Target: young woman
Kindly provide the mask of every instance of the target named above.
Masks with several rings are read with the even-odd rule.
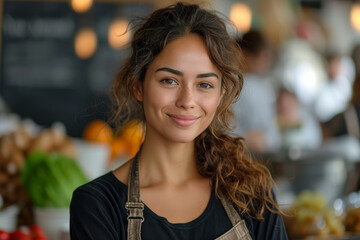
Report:
[[[132,42],[132,54],[127,60],[116,77],[113,87],[116,110],[113,118],[122,126],[134,119],[144,123],[146,131],[143,145],[135,157],[117,169],[77,189],[74,193],[71,205],[70,231],[72,239],[216,239],[287,239],[282,219],[272,193],[272,179],[267,169],[258,163],[252,161],[243,155],[244,146],[241,138],[234,138],[227,134],[232,114],[230,106],[236,99],[240,92],[242,85],[241,63],[239,49],[227,32],[225,24],[215,13],[202,9],[198,6],[179,3],[173,6],[157,10],[139,26],[134,34]]]

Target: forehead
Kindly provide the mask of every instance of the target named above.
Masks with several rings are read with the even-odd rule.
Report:
[[[173,67],[181,71],[191,70],[194,71],[213,71],[220,72],[213,63],[210,58],[209,51],[206,46],[202,38],[196,34],[188,34],[177,38],[167,43],[163,49],[150,65],[149,68],[153,67],[151,66]]]
[[[206,44],[205,46],[204,40],[200,35],[193,33],[188,33],[174,38],[166,42],[166,43],[162,51],[171,48],[175,45],[177,46],[181,46],[185,47],[186,46],[190,47],[196,45],[202,45],[206,50]]]

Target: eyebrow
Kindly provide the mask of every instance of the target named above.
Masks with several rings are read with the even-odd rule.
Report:
[[[161,68],[160,68],[155,71],[155,72],[164,71],[180,76],[183,76],[183,73],[177,70],[171,68],[165,67]],[[199,74],[195,77],[200,78],[217,77],[215,78],[219,79],[218,75],[216,73],[210,72],[209,73],[205,73]]]

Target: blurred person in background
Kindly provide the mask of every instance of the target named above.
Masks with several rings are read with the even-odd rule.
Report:
[[[285,87],[295,93],[302,105],[310,110],[312,108],[321,88],[327,80],[327,75],[322,54],[326,45],[326,29],[320,20],[318,15],[314,9],[301,5],[297,10],[297,16],[296,20],[292,26],[293,34],[282,43],[277,52],[276,59],[273,69],[274,78],[276,82],[274,85],[277,90],[284,86]],[[273,34],[277,34],[275,30]]]
[[[322,134],[320,125],[315,116],[304,107],[299,100],[295,93],[285,88],[281,88],[278,93],[277,100],[277,120],[279,128],[281,135],[281,149],[289,149],[293,148],[302,149],[314,149],[320,147],[322,140]]]
[[[354,45],[351,55],[352,59],[355,65],[355,77],[352,86],[352,95],[349,103],[345,111],[338,114],[328,121],[323,124],[324,137],[325,139],[333,137],[337,137],[345,135],[349,135],[360,140],[360,104],[360,44]]]
[[[136,27],[131,44],[132,53],[121,68],[114,82],[113,89],[115,104],[114,121],[122,127],[133,118],[145,125],[145,134],[144,143],[135,157],[116,169],[75,190],[70,209],[70,227],[71,239],[182,239],[260,239],[283,240],[287,238],[280,210],[275,201],[272,191],[273,181],[267,168],[244,155],[243,139],[239,137],[232,137],[228,134],[232,111],[230,106],[238,96],[242,87],[241,58],[240,50],[234,40],[228,34],[225,23],[214,13],[203,9],[196,5],[177,4],[157,10]]]
[[[280,138],[276,123],[276,113],[275,106],[276,96],[271,84],[270,72],[273,58],[273,53],[270,45],[267,40],[261,32],[257,30],[251,30],[244,34],[242,38],[236,39],[244,55],[244,72],[244,85],[239,100],[232,106],[236,117],[234,133],[239,135],[245,138],[247,147],[252,151],[260,153],[265,152],[273,152],[279,149]]]
[[[360,44],[356,44],[352,50],[351,55],[355,68],[355,75],[352,86],[352,96],[345,110],[342,112],[336,115],[328,121],[322,123],[323,136],[324,140],[323,145],[323,149],[343,157],[348,163],[349,184],[347,187],[347,192],[356,191],[360,190],[360,180],[358,167],[357,163],[360,162]],[[354,163],[356,164],[349,164]]]
[[[327,80],[321,88],[317,97],[314,103],[314,110],[318,118],[321,122],[325,122],[329,120],[346,109],[348,104],[351,97],[351,92],[352,84],[354,77],[354,69],[351,58],[346,57],[341,55],[335,52],[328,52],[325,57],[326,68],[327,74]]]

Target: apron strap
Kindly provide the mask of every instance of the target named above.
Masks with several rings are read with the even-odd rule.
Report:
[[[127,210],[128,227],[127,230],[127,240],[141,240],[141,225],[144,220],[143,214],[144,206],[140,199],[140,194],[139,171],[139,166],[138,157],[139,153],[132,159],[132,164],[130,170],[128,186],[128,198],[125,207]]]
[[[244,220],[242,220],[238,212],[239,211],[236,211],[234,206],[231,201],[227,198],[222,195],[224,194],[220,194],[220,199],[223,206],[233,226],[234,227],[221,236],[215,239],[218,240],[231,240],[235,239],[242,240],[250,240],[252,239],[249,233]]]
[[[221,194],[220,193],[220,197],[219,195],[222,204],[233,226],[234,226],[239,222],[241,221],[241,218],[239,214],[235,209],[232,203],[225,197]]]

